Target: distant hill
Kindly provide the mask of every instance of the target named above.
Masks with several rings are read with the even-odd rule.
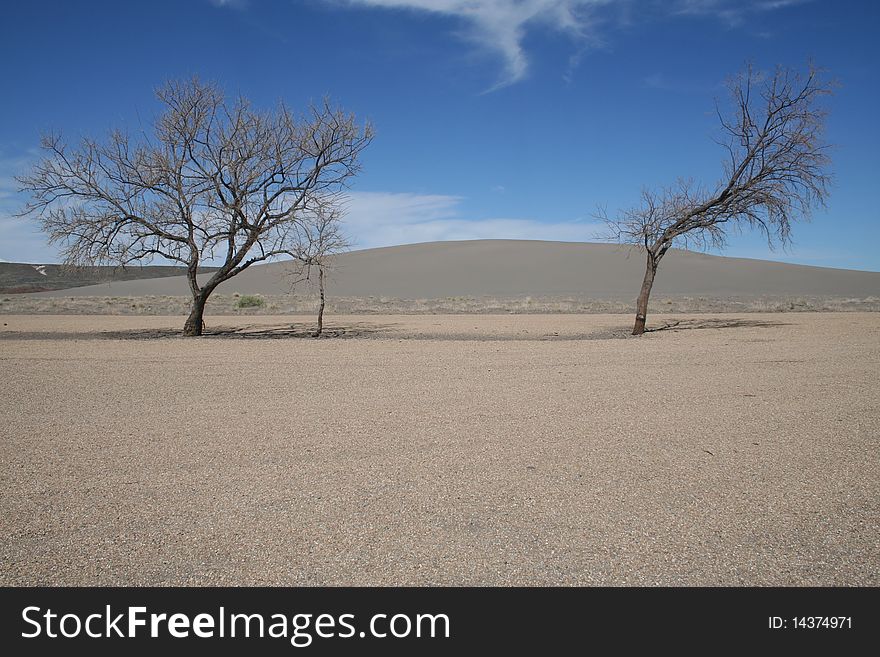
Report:
[[[104,283],[180,276],[185,275],[185,268],[177,266],[130,266],[125,268],[106,266],[97,266],[72,268],[55,264],[38,264],[12,263],[0,261],[0,293],[34,293],[46,291],[61,290]],[[212,271],[214,268],[203,268],[199,271]]]
[[[338,256],[327,286],[331,295],[346,297],[388,297],[404,299],[436,299],[456,296],[487,297],[551,297],[574,296],[581,298],[630,300],[637,294],[644,272],[643,254],[611,244],[508,240],[474,240],[425,243],[354,251]],[[673,249],[661,263],[653,294],[724,297],[798,296],[803,295],[864,298],[880,296],[880,273],[815,267],[750,259],[723,257]],[[101,296],[188,295],[186,277],[168,277],[168,268],[161,275],[167,277],[120,281],[44,293],[48,296]],[[283,263],[254,266],[218,287],[218,294],[286,294],[290,291],[289,266]]]

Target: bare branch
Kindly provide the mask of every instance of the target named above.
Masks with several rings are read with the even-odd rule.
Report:
[[[723,247],[731,230],[756,229],[762,233],[771,247],[789,242],[793,223],[799,220],[808,220],[814,208],[824,206],[831,182],[829,148],[822,140],[827,113],[820,105],[821,98],[832,92],[833,84],[822,80],[821,72],[811,65],[805,76],[779,66],[771,75],[764,75],[750,66],[728,82],[729,104],[725,111],[716,103],[722,138],[718,141],[727,153],[722,165],[723,176],[709,192],[688,179],[657,192],[643,191],[640,205],[622,212],[607,222],[618,241],[644,248],[649,274],[638,303],[637,316],[643,327],[648,297],[658,263],[672,246],[701,249]]]
[[[334,227],[340,215],[331,211],[340,191],[360,169],[359,156],[374,136],[370,125],[358,125],[354,116],[334,107],[327,99],[299,117],[282,104],[272,112],[256,112],[243,97],[227,103],[219,87],[193,79],[169,82],[156,92],[164,110],[154,123],[152,136],[142,135],[136,140],[116,130],[103,142],[86,139],[74,148],[65,144],[59,135],[47,135],[41,143],[46,157],[18,181],[32,199],[20,214],[37,217],[51,242],[62,244],[65,261],[77,264],[126,263],[158,257],[186,264],[193,298],[193,313],[185,330],[188,334],[200,334],[201,313],[208,297],[218,285],[256,263],[278,256],[303,254],[303,235],[310,241],[318,208],[334,217]],[[203,283],[196,278],[199,266],[219,258],[219,268]],[[322,229],[320,241],[332,243],[331,234]]]

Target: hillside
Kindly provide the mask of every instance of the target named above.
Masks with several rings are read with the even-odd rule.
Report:
[[[573,295],[598,299],[632,299],[637,292],[645,266],[640,253],[608,244],[504,240],[480,240],[474,241],[436,242],[353,251],[339,256],[327,287],[331,295],[351,297],[388,297],[408,299],[427,299],[457,296],[556,297]],[[654,289],[655,295],[677,295],[727,297],[791,296],[802,295],[866,298],[880,295],[880,273],[804,266],[768,261],[717,256],[678,250],[670,252],[662,264]],[[186,295],[188,291],[185,276],[167,277],[112,282],[42,293],[46,296],[107,296]],[[217,288],[218,294],[250,294],[277,295],[289,292],[289,266],[283,263],[255,266]]]
[[[181,276],[185,271],[184,267],[170,266],[130,266],[125,268],[105,266],[79,267],[75,268],[54,264],[36,264],[0,262],[0,293],[31,293],[56,290],[61,290],[103,283],[174,276]],[[203,268],[204,272],[212,268]]]

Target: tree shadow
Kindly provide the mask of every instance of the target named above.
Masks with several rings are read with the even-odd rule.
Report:
[[[315,336],[316,327],[314,323],[287,323],[275,325],[215,326],[206,326],[200,339],[274,340],[281,339],[320,339],[373,337],[389,330],[391,326],[365,322],[356,322],[347,324],[329,324],[324,327],[321,336]],[[102,332],[101,336],[110,339],[152,339],[172,337],[183,337],[182,329],[137,329],[117,332]]]
[[[689,319],[670,322],[662,326],[647,328],[645,332],[650,333],[666,331],[676,332],[686,330],[742,328],[770,328],[792,325],[786,322],[739,318],[707,318],[705,319]]]
[[[375,337],[387,332],[393,327],[389,325],[364,322],[345,324],[329,324],[325,326],[321,336],[315,337],[315,323],[287,323],[275,325],[215,326],[206,326],[202,335],[193,339],[201,340],[220,339],[258,340],[309,339],[338,339]],[[143,341],[184,337],[182,328],[148,328],[112,331],[58,332],[16,332],[0,333],[0,337],[4,337],[19,340],[118,340]]]
[[[343,339],[369,338],[424,341],[489,342],[524,341],[553,341],[570,342],[590,340],[636,339],[628,325],[581,332],[544,333],[466,334],[412,330],[398,325],[369,322],[327,323],[319,339],[314,336],[316,326],[314,322],[280,323],[276,324],[252,324],[236,326],[218,324],[206,326],[202,336],[186,339],[201,340],[230,340]],[[119,330],[67,332],[40,331],[34,332],[0,331],[0,339],[25,340],[109,340],[142,341],[183,338],[183,328],[162,327],[158,328],[140,328]],[[645,333],[672,332],[687,330],[737,328],[768,328],[790,325],[782,322],[742,318],[706,318],[702,319],[683,319],[647,329]]]

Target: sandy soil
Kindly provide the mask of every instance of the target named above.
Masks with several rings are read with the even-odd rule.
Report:
[[[0,584],[639,584],[880,585],[880,413],[880,314],[802,314],[652,316],[653,326],[682,323],[637,339],[625,338],[630,316],[382,316],[330,318],[331,331],[345,339],[301,339],[312,320],[296,317],[295,328],[278,317],[207,318],[212,334],[199,340],[174,337],[181,317],[2,316],[0,330]]]

